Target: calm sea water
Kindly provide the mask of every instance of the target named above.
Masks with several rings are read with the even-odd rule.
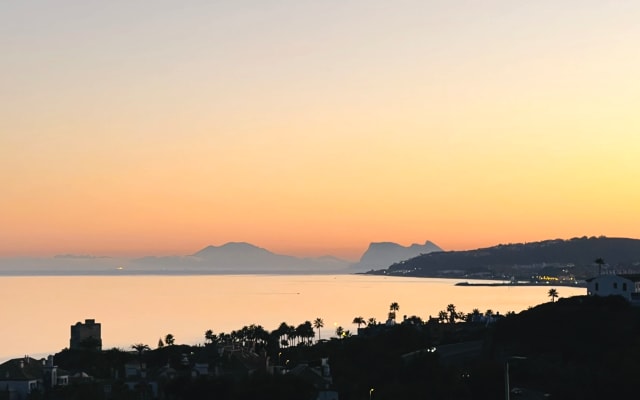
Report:
[[[174,335],[177,343],[193,344],[204,343],[204,331],[211,329],[216,333],[231,331],[253,323],[262,325],[267,330],[275,330],[282,321],[295,325],[320,317],[326,323],[320,335],[325,338],[331,337],[338,325],[355,332],[354,317],[375,318],[384,323],[392,301],[400,304],[399,317],[416,315],[424,319],[436,315],[450,303],[454,303],[459,311],[470,312],[475,308],[500,312],[520,311],[549,300],[547,287],[465,287],[453,286],[458,280],[350,275],[208,275],[204,276],[117,276],[0,277],[0,306],[2,318],[0,325],[0,362],[9,358],[27,355],[38,357],[61,350],[69,345],[70,325],[91,318],[102,324],[103,349],[118,347],[128,350],[133,343],[145,343],[155,348],[159,339],[169,333]],[[560,297],[586,294],[585,288],[557,287]]]

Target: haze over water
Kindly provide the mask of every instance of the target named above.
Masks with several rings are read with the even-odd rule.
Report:
[[[484,311],[491,309],[495,312],[520,311],[549,300],[546,287],[459,287],[454,285],[458,280],[350,275],[209,275],[205,276],[112,276],[0,277],[0,303],[2,307],[3,322],[0,326],[0,361],[27,354],[38,357],[57,352],[69,345],[70,325],[91,318],[102,324],[103,349],[118,347],[128,350],[133,343],[145,343],[155,349],[159,339],[169,333],[175,335],[177,344],[204,344],[204,331],[211,329],[217,334],[234,330],[255,323],[270,331],[276,329],[282,321],[296,326],[305,321],[323,317],[326,326],[321,333],[323,339],[332,336],[337,324],[356,333],[356,326],[350,322],[357,316],[385,321],[391,302],[399,302],[398,317],[416,315],[425,320],[430,316],[435,316],[450,303],[454,303],[459,311],[471,312],[474,307]],[[585,288],[557,287],[560,297],[585,294]]]

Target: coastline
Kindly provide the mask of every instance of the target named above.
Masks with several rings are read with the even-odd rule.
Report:
[[[455,286],[468,286],[501,287],[524,286],[558,286],[567,287],[586,288],[586,282],[577,282],[573,283],[565,282],[557,282],[553,283],[549,282],[502,282],[498,283],[494,282],[484,282],[480,283],[476,282],[472,283],[466,281],[455,283]]]

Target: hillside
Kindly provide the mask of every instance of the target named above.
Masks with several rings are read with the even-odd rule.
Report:
[[[640,240],[627,238],[583,237],[566,240],[559,239],[528,243],[503,244],[487,248],[465,251],[434,252],[422,255],[391,265],[386,269],[373,272],[377,274],[412,276],[441,276],[499,278],[515,276],[529,279],[532,273],[548,272],[555,274],[570,274],[581,279],[594,275],[598,269],[593,261],[600,257],[606,262],[604,269],[611,271],[640,271]]]

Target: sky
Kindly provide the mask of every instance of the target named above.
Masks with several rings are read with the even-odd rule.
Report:
[[[332,255],[357,260],[371,241],[392,241],[405,245],[430,240],[447,250],[470,249],[498,244],[595,235],[640,238],[640,51],[640,1],[376,1],[239,0],[235,1],[24,1],[0,2],[0,257],[45,256],[72,254],[133,256],[191,254],[206,246],[243,240],[278,253],[303,256]]]

